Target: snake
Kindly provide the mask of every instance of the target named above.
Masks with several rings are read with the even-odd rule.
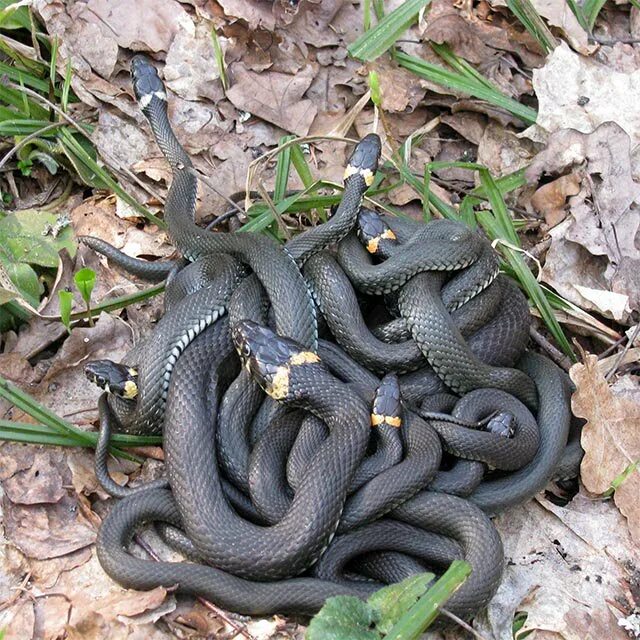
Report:
[[[368,596],[383,583],[464,558],[472,564],[472,575],[450,600],[448,609],[466,620],[487,604],[499,585],[504,559],[500,539],[488,516],[532,496],[551,478],[560,460],[569,429],[568,386],[561,372],[545,359],[524,352],[527,329],[526,301],[506,278],[497,274],[497,260],[486,239],[458,223],[440,219],[425,225],[379,216],[361,207],[365,190],[372,184],[381,150],[377,135],[363,137],[348,160],[341,202],[330,220],[297,236],[283,246],[259,235],[202,230],[194,221],[197,179],[190,160],[171,129],[167,114],[167,94],[154,66],[142,56],[132,59],[133,91],[173,174],[165,209],[169,237],[189,265],[173,260],[145,269],[114,254],[116,263],[155,279],[168,278],[165,315],[148,340],[136,346],[125,365],[102,361],[87,364],[86,374],[110,395],[100,397],[101,433],[97,468],[103,469],[112,413],[127,427],[146,432],[163,428],[167,478],[130,492],[109,486],[121,499],[106,516],[97,540],[98,557],[106,572],[123,585],[140,589],[176,584],[177,591],[205,596],[223,607],[247,614],[315,613],[330,595]],[[158,563],[133,557],[125,548],[137,526],[158,523],[194,563]],[[468,458],[459,463],[475,472],[464,499],[435,490],[446,484],[439,469],[443,449]],[[370,329],[362,317],[360,295],[379,298],[398,316]],[[448,389],[462,396],[460,415],[449,418],[426,403],[427,395]],[[516,416],[515,423],[497,422],[487,429],[489,408],[480,398],[485,386]],[[340,346],[320,338],[320,318]],[[302,463],[296,468],[288,455],[298,444]],[[110,251],[95,241],[92,246],[105,255]],[[488,465],[502,472],[484,477]],[[381,381],[373,373],[396,372]]]

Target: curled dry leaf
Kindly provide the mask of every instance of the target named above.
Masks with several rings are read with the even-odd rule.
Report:
[[[527,619],[521,633],[536,629],[533,637],[560,640],[629,640],[617,621],[633,611],[634,603],[629,601],[627,590],[637,568],[638,549],[632,541],[619,513],[607,502],[591,500],[580,493],[564,508],[540,499],[510,510],[495,520],[502,537],[505,550],[506,565],[502,583],[485,613],[476,618],[474,625],[483,636],[495,640],[513,640],[512,624],[516,611],[526,611]]]
[[[640,111],[637,107],[638,96],[640,89],[640,69],[629,73],[619,72],[573,52],[566,43],[561,42],[548,58],[543,68],[533,70],[533,84],[539,103],[537,122],[523,133],[536,141],[543,141],[547,135],[561,129],[571,128],[588,134],[604,122],[615,122],[626,131],[635,147],[640,141]]]
[[[567,201],[570,196],[574,196],[578,194],[580,190],[580,176],[574,172],[567,175],[560,176],[559,178],[543,185],[537,189],[531,198],[531,203],[535,210],[543,215],[547,225],[551,227],[555,226],[561,222],[567,215]]]
[[[586,309],[592,309],[620,321],[627,321],[630,309],[640,306],[640,281],[637,276],[640,265],[640,249],[636,244],[635,238],[640,230],[638,203],[640,196],[640,182],[634,181],[634,168],[629,137],[622,128],[612,121],[601,125],[588,135],[569,128],[551,134],[547,147],[535,157],[525,174],[529,182],[536,183],[543,174],[552,175],[562,174],[580,167],[582,182],[580,192],[569,200],[571,214],[563,224],[552,231],[553,242],[546,258],[543,279],[574,303]],[[612,304],[610,292],[628,298],[627,304]],[[575,285],[595,290],[597,294],[582,295]]]
[[[302,98],[309,87],[315,74],[311,64],[294,76],[282,73],[266,71],[258,74],[247,69],[240,63],[235,63],[232,67],[233,85],[227,93],[227,97],[238,109],[246,111],[278,126],[287,131],[303,136],[307,134],[318,110],[311,100]]]
[[[574,414],[587,420],[582,432],[581,443],[585,453],[581,466],[581,477],[586,489],[599,495],[609,490],[614,480],[629,467],[640,460],[640,389],[636,384],[633,398],[623,397],[610,387],[597,366],[597,355],[587,355],[584,364],[576,364],[571,368],[570,375],[577,388],[572,398],[572,407]],[[615,491],[613,501],[627,520],[629,530],[636,543],[640,543],[640,469],[635,468]]]

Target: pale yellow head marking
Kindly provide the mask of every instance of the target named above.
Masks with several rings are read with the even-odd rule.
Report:
[[[373,427],[377,426],[381,424],[387,424],[393,427],[399,428],[402,422],[400,416],[388,416],[375,413],[371,413],[371,426]]]
[[[395,234],[391,229],[386,229],[380,236],[380,238],[388,239],[392,240],[396,240],[397,238]]]
[[[369,169],[361,169],[350,164],[346,167],[343,178],[345,180],[349,177],[356,174],[360,174],[363,178],[367,186],[371,186],[374,180],[374,173]]]
[[[376,236],[368,241],[366,248],[369,253],[374,254],[377,252],[381,236]]]
[[[271,384],[267,390],[267,392],[273,399],[280,400],[287,397],[289,389],[289,368],[285,366],[279,366]]]
[[[308,351],[302,351],[293,355],[289,360],[291,365],[297,365],[309,363],[315,363],[320,362],[320,357],[316,354],[312,352]]]
[[[135,382],[129,380],[124,383],[124,397],[128,399],[133,399],[137,396],[138,392],[138,388]]]

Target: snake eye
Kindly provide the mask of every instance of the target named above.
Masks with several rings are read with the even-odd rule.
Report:
[[[244,344],[242,348],[242,354],[243,356],[248,358],[251,354],[251,349],[249,345],[248,344]]]
[[[106,383],[106,381],[104,377],[100,376],[99,375],[96,379],[97,384],[101,387],[105,387],[104,386]]]

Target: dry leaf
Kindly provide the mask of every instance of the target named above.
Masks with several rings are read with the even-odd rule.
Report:
[[[591,500],[579,493],[566,507],[559,507],[545,500],[536,500],[510,510],[495,521],[503,541],[507,561],[502,583],[485,613],[476,618],[474,625],[484,636],[493,640],[513,640],[512,624],[515,611],[525,611],[528,617],[521,632],[536,630],[532,637],[556,638],[562,640],[629,640],[617,622],[635,607],[625,595],[632,578],[639,551],[631,539],[619,513],[607,502]],[[608,604],[617,603],[621,610]]]
[[[535,210],[543,215],[546,223],[551,227],[555,226],[563,220],[567,214],[567,199],[578,194],[580,190],[581,177],[574,172],[560,177],[539,187],[531,198],[531,203]]]
[[[581,478],[586,488],[593,493],[602,494],[610,488],[613,481],[628,467],[640,460],[640,389],[636,387],[635,398],[618,397],[597,368],[597,355],[587,355],[584,364],[575,364],[569,373],[577,388],[572,398],[572,407],[574,414],[588,420],[582,431],[581,443],[585,453],[581,466]],[[640,543],[640,470],[636,468],[615,491],[614,498],[616,505],[627,519],[630,532],[636,543]]]
[[[518,170],[529,164],[535,152],[535,146],[531,142],[520,139],[513,133],[504,127],[492,122],[485,128],[478,147],[477,162],[486,166],[493,175],[501,176]]]
[[[548,58],[543,68],[533,70],[533,84],[539,103],[537,122],[522,134],[542,142],[547,135],[561,129],[571,128],[589,134],[602,123],[615,122],[627,132],[634,146],[640,144],[640,112],[637,107],[640,90],[640,69],[629,73],[619,72],[572,52],[566,43],[561,42]]]
[[[167,51],[176,33],[182,28],[188,28],[193,25],[187,13],[178,2],[171,0],[89,0],[86,6],[86,13],[94,15],[94,20],[114,38],[119,46],[137,51]]]
[[[531,0],[533,6],[540,16],[546,19],[547,23],[551,26],[558,27],[575,50],[585,55],[590,55],[598,48],[597,44],[589,43],[588,34],[580,25],[575,15],[571,10],[568,3],[551,0]]]
[[[582,185],[580,192],[570,199],[571,216],[551,232],[553,242],[546,258],[542,278],[571,301],[588,310],[593,309],[625,323],[628,319],[628,309],[620,315],[612,316],[609,301],[595,304],[576,289],[575,285],[597,290],[608,291],[628,297],[630,309],[640,307],[640,279],[637,272],[640,267],[640,248],[636,244],[635,238],[640,231],[640,217],[638,210],[640,183],[634,180],[634,164],[631,154],[629,137],[616,123],[610,122],[599,126],[589,135],[570,129],[558,131],[550,136],[548,146],[535,157],[525,174],[529,182],[537,182],[543,174],[554,175],[581,167]],[[584,252],[572,245],[579,245],[589,252]]]
[[[258,74],[248,70],[240,62],[232,65],[233,86],[227,91],[227,96],[236,108],[246,111],[278,126],[287,131],[303,136],[307,134],[318,109],[311,100],[304,99],[303,95],[309,87],[315,74],[311,64],[295,76],[269,71]]]

